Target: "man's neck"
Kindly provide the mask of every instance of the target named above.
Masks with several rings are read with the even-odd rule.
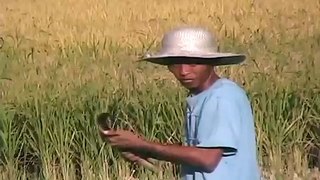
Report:
[[[221,78],[215,73],[212,73],[209,77],[200,87],[193,89],[192,88],[189,92],[189,94],[196,95],[202,92],[203,91],[204,91],[212,86],[212,84],[213,84],[219,79]]]

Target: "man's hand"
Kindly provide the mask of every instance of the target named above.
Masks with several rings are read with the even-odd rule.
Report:
[[[138,155],[131,152],[123,151],[125,152],[121,152],[122,156],[126,159],[132,162],[145,167],[153,171],[158,171],[158,168],[154,165],[155,161],[154,159],[150,158],[144,158]]]
[[[106,141],[110,143],[111,146],[116,147],[122,149],[137,149],[141,148],[147,143],[144,139],[139,137],[130,131],[122,130],[112,131],[114,130],[109,130],[107,131],[100,131],[101,134],[103,138],[105,138]]]
[[[158,143],[153,142],[149,142],[139,137],[133,133],[129,131],[120,130],[116,131],[110,131],[101,131],[102,135],[111,145],[120,149],[129,149],[125,151],[136,152],[140,154],[145,154],[155,159],[167,161],[179,164],[183,164],[192,166],[197,168],[205,172],[212,172],[216,168],[222,157],[223,153],[223,148],[204,148],[183,146],[171,145],[166,145]]]
[[[139,148],[143,146],[146,142],[141,138],[136,135],[130,131],[120,130],[116,131],[108,130],[110,131],[106,131],[100,130],[100,134],[106,141],[110,143],[110,145],[119,149],[120,150],[124,150],[120,153],[125,159],[143,166],[151,170],[156,171],[158,170],[156,166],[154,165],[155,161],[154,159],[147,157],[145,157],[140,154],[136,154],[132,152],[127,151],[131,149],[134,151]]]
[[[126,151],[122,151],[121,154],[124,158],[132,162],[136,162],[140,160],[141,159],[145,160],[153,164],[155,164],[157,160],[150,157],[148,157],[138,154],[134,154],[136,153]]]

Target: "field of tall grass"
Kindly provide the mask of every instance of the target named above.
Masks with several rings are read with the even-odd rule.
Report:
[[[260,165],[266,179],[286,180],[299,179],[320,179],[320,174],[314,166],[320,166],[312,156],[320,142],[320,20],[320,1],[285,0],[243,0],[219,1],[204,0],[198,1],[184,0],[139,0],[135,1],[123,0],[35,0],[31,1],[15,0],[0,0],[0,150],[1,154],[0,179],[48,179],[53,180],[90,179],[175,179],[179,177],[179,167],[166,162],[159,162],[162,171],[155,173],[133,165],[123,160],[120,156],[99,138],[94,118],[100,113],[107,111],[114,113],[118,118],[117,127],[132,128],[147,138],[156,141],[173,143],[181,141],[183,133],[183,115],[186,92],[175,80],[165,67],[144,63],[135,62],[145,51],[157,49],[164,32],[179,25],[199,25],[208,27],[218,36],[220,50],[247,54],[246,62],[238,66],[217,67],[220,75],[234,80],[246,89],[254,108]]]

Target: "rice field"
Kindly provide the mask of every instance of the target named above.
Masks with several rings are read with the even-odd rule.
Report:
[[[100,139],[94,118],[101,112],[111,112],[118,116],[117,127],[133,129],[148,139],[160,142],[175,143],[181,141],[183,133],[183,109],[186,92],[164,66],[135,62],[144,52],[156,50],[165,31],[180,25],[198,25],[208,27],[218,36],[220,49],[228,52],[243,53],[247,55],[246,62],[238,66],[218,67],[219,74],[235,81],[246,89],[254,110],[260,165],[266,180],[307,180],[320,179],[320,154],[316,147],[320,145],[320,70],[320,20],[320,1],[284,0],[243,0],[217,1],[203,0],[199,1],[181,0],[139,0],[135,1],[123,0],[41,0],[26,1],[20,0],[0,0],[0,153],[1,157],[0,170],[0,179],[32,179],[71,180],[84,179],[88,180],[139,179],[179,179],[179,167],[166,162],[157,162],[162,171],[156,173],[130,164]]]

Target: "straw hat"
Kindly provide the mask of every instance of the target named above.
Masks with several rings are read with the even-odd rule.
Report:
[[[222,65],[239,64],[245,60],[245,55],[239,54],[218,52],[218,49],[214,35],[210,31],[206,29],[201,27],[196,27],[186,26],[184,27],[180,27],[173,29],[165,34],[163,38],[161,43],[162,45],[160,51],[154,54],[146,54],[144,58],[141,59],[141,61],[146,61],[162,65],[167,65],[177,63],[198,63],[203,64]]]

